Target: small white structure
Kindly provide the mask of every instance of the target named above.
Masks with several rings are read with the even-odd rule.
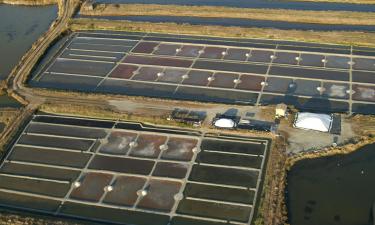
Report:
[[[296,118],[294,123],[294,127],[297,128],[302,129],[319,131],[324,132],[329,132],[331,128],[333,119],[332,115],[322,114],[303,112],[299,113],[297,113]]]
[[[138,196],[143,197],[147,195],[148,193],[148,191],[146,190],[138,190],[137,193]]]
[[[283,103],[279,103],[281,104],[277,104],[275,110],[275,116],[278,118],[287,116],[286,115],[287,109],[287,105]]]
[[[73,184],[74,188],[78,188],[82,185],[81,184],[79,181],[75,181]]]
[[[235,123],[233,120],[225,118],[220,118],[222,119],[219,119],[214,122],[214,126],[216,127],[223,128],[234,128],[236,124]]]
[[[109,185],[105,187],[104,190],[105,192],[109,192],[113,191],[113,186]]]

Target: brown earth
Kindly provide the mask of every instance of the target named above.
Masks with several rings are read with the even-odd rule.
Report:
[[[270,9],[237,8],[214,6],[191,6],[169,5],[145,4],[95,4],[95,6],[92,10],[84,5],[81,8],[80,14],[94,16],[176,16],[218,18],[234,18],[254,20],[264,20],[281,21],[299,23],[335,24],[362,25],[375,25],[375,17],[374,13],[342,11],[320,11],[298,10]]]

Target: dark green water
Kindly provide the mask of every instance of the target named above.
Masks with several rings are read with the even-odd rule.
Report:
[[[373,225],[373,220],[372,209],[375,202],[375,144],[365,146],[358,150],[350,154],[300,161],[292,168],[288,175],[287,200],[290,224],[293,225]]]
[[[21,104],[17,101],[11,97],[6,95],[0,95],[0,108],[8,108],[6,107],[14,108],[18,108],[22,106],[22,104]]]
[[[21,6],[13,6],[2,4],[0,4],[0,79],[5,79],[13,68],[32,45],[44,32],[46,32],[52,22],[56,19],[58,10],[56,6],[31,7]]]

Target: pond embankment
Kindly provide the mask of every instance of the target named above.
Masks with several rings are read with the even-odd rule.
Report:
[[[374,13],[362,12],[338,11],[321,11],[299,10],[271,9],[236,8],[232,7],[208,6],[191,6],[169,5],[145,4],[97,4],[90,6],[84,4],[80,12],[81,15],[92,16],[170,16],[189,17],[212,18],[227,18],[247,20],[256,20],[281,21],[295,23],[326,24],[351,25],[375,25],[375,17]]]
[[[375,1],[371,0],[291,0],[289,1],[302,2],[309,2],[326,3],[333,3],[350,4],[375,4]]]
[[[75,19],[70,21],[70,28],[73,30],[104,30],[127,31],[163,33],[174,34],[197,35],[234,38],[257,38],[279,40],[299,41],[317,43],[324,43],[359,46],[375,47],[375,33],[347,31],[313,31],[291,30],[286,30],[266,28],[248,28],[238,27],[216,26],[194,25],[187,24],[165,23],[138,22],[130,21],[119,21],[105,20],[81,18],[82,19]]]
[[[33,6],[46,5],[57,4],[59,0],[0,0],[0,3],[8,4],[13,5],[24,5]]]

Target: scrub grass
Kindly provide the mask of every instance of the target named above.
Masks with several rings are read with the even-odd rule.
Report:
[[[57,218],[52,216],[48,216],[30,213],[26,212],[22,212],[4,209],[0,209],[0,225],[99,225],[99,223],[90,222],[78,221],[71,219],[67,219]]]
[[[355,115],[355,116],[351,118],[352,123],[352,127],[353,131],[362,135],[371,135],[375,136],[375,116],[363,115]]]
[[[299,23],[329,24],[354,25],[375,25],[375,13],[341,11],[316,11],[273,9],[234,8],[230,7],[208,6],[190,6],[168,5],[146,4],[96,4],[93,10],[83,7],[81,9],[80,14],[94,16],[176,16],[214,18],[230,18],[256,20],[262,20],[281,21]]]
[[[373,0],[291,0],[289,1],[304,2],[318,2],[325,3],[323,2],[330,3],[342,3],[359,4],[375,4],[375,1]]]
[[[284,152],[285,144],[282,139],[275,137],[272,142],[272,145],[270,149],[268,158],[267,167],[262,190],[259,194],[260,194],[260,199],[259,204],[253,219],[254,221],[254,225],[275,225],[284,224],[287,219],[285,209],[283,208],[284,202],[284,194],[283,192],[285,184],[286,178],[285,165],[287,157]]]
[[[299,41],[317,43],[348,45],[361,46],[375,47],[375,33],[357,32],[335,31],[324,32],[318,31],[285,30],[262,28],[248,28],[236,27],[214,26],[193,25],[187,24],[165,23],[136,22],[132,21],[116,21],[96,19],[90,19],[82,18],[80,19],[74,19],[70,21],[70,27],[73,31],[82,30],[112,30],[119,31],[142,32],[148,32],[174,34],[197,35],[233,38],[252,38],[267,39],[280,40]]]
[[[0,0],[0,3],[15,5],[47,5],[54,4],[58,3],[59,0]]]
[[[227,130],[223,131],[214,128],[209,125],[203,125],[199,128],[195,128],[191,125],[171,120],[170,122],[167,118],[172,111],[165,111],[164,115],[160,115],[151,114],[142,110],[138,111],[119,111],[114,109],[110,107],[93,105],[85,105],[73,103],[45,103],[39,106],[39,110],[46,113],[56,114],[60,114],[72,116],[79,116],[84,117],[104,119],[126,121],[137,122],[141,122],[145,124],[170,127],[183,128],[188,129],[193,128],[200,131],[215,133],[222,133],[236,135],[243,135],[255,137],[269,138],[273,138],[274,136],[272,133],[260,131],[252,130]]]
[[[368,135],[370,136],[365,136],[353,138],[349,140],[347,144],[337,147],[328,147],[322,150],[318,151],[308,152],[299,154],[291,157],[287,160],[286,169],[286,170],[290,170],[295,163],[301,160],[306,159],[312,159],[316,158],[332,156],[342,154],[349,154],[366,145],[375,143],[375,136],[373,135]]]
[[[6,124],[4,125],[7,126],[9,125],[16,119],[20,112],[20,109],[2,109],[4,110],[0,111],[0,123]]]
[[[77,116],[97,118],[104,119],[116,120],[129,121],[140,121],[143,123],[171,126],[187,128],[191,128],[192,126],[174,121],[167,120],[168,114],[166,114],[163,116],[158,115],[156,116],[146,116],[139,114],[122,112],[118,112],[108,107],[101,107],[85,105],[86,106],[75,104],[59,104],[47,103],[40,106],[39,110],[48,113],[57,114],[61,114],[73,116]]]
[[[18,129],[15,126],[19,125],[18,122],[23,119],[20,117],[23,110],[22,108],[17,108],[19,109],[2,109],[0,112],[0,123],[1,123],[3,127],[0,131],[0,158],[2,157],[4,152],[6,143],[13,137],[12,132],[13,128]]]

